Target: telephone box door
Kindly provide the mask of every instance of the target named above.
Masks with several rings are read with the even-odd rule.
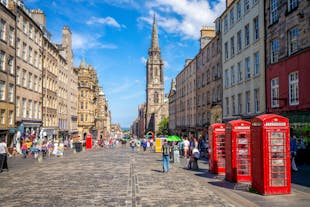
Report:
[[[222,124],[218,123],[216,124],[212,124],[209,128],[209,151],[210,159],[209,164],[210,172],[215,173],[225,173],[225,124]]]
[[[234,120],[226,123],[226,141],[225,145],[226,153],[226,174],[225,176],[227,180],[238,182],[251,182],[251,151],[250,142],[251,144],[250,127],[251,123],[243,120]]]

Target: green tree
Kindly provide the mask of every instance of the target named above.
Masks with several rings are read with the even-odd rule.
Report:
[[[160,121],[159,126],[159,130],[157,131],[157,135],[168,135],[169,125],[169,117],[165,117]]]

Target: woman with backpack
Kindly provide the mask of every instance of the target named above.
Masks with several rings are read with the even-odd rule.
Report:
[[[170,147],[167,142],[167,140],[164,140],[164,144],[162,146],[162,163],[163,173],[166,172],[168,173],[170,169]]]

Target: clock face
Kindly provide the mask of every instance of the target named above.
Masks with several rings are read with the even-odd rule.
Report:
[[[157,83],[158,81],[158,79],[156,77],[154,80],[154,83]]]

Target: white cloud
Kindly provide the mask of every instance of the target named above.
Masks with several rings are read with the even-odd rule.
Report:
[[[108,4],[122,8],[134,8],[138,9],[142,6],[141,5],[138,1],[134,0],[100,0],[100,2],[104,2]]]
[[[141,57],[140,60],[143,64],[146,64],[147,59],[145,57]]]
[[[167,76],[164,76],[164,81],[166,81],[164,82],[169,81],[173,79]]]
[[[140,98],[144,96],[145,91],[138,91],[140,92],[136,92],[132,94],[128,94],[124,96],[122,96],[118,99],[122,100],[126,100],[135,99],[139,97],[140,97]]]
[[[139,80],[138,79],[134,80],[125,79],[123,80],[118,80],[118,81],[111,84],[111,89],[109,90],[109,94],[119,94],[123,93],[127,94],[129,92],[127,91],[132,91],[132,90],[136,92],[137,90],[138,85],[141,85],[142,82]]]
[[[164,67],[165,69],[169,69],[170,67],[170,66],[168,62],[164,60],[163,63],[164,61]]]
[[[121,25],[114,19],[115,18],[109,16],[104,18],[96,17],[95,18],[94,16],[90,18],[86,23],[86,24],[90,25],[95,24],[99,24],[106,25],[118,28],[125,27],[127,26]]]
[[[225,5],[225,0],[220,0],[211,4],[211,0],[171,0],[156,0],[145,5],[150,9],[149,17],[143,17],[139,19],[148,23],[152,22],[152,16],[154,12],[152,10],[159,11],[156,15],[158,25],[162,28],[169,33],[179,34],[181,33],[184,38],[191,39],[198,39],[200,36],[200,30],[203,25],[212,26],[214,25],[214,20],[224,11]]]
[[[117,47],[116,45],[110,44],[105,44],[99,41],[100,35],[82,34],[77,33],[73,32],[72,35],[73,50],[74,49],[85,49],[85,50],[94,48],[105,49],[116,49]]]

